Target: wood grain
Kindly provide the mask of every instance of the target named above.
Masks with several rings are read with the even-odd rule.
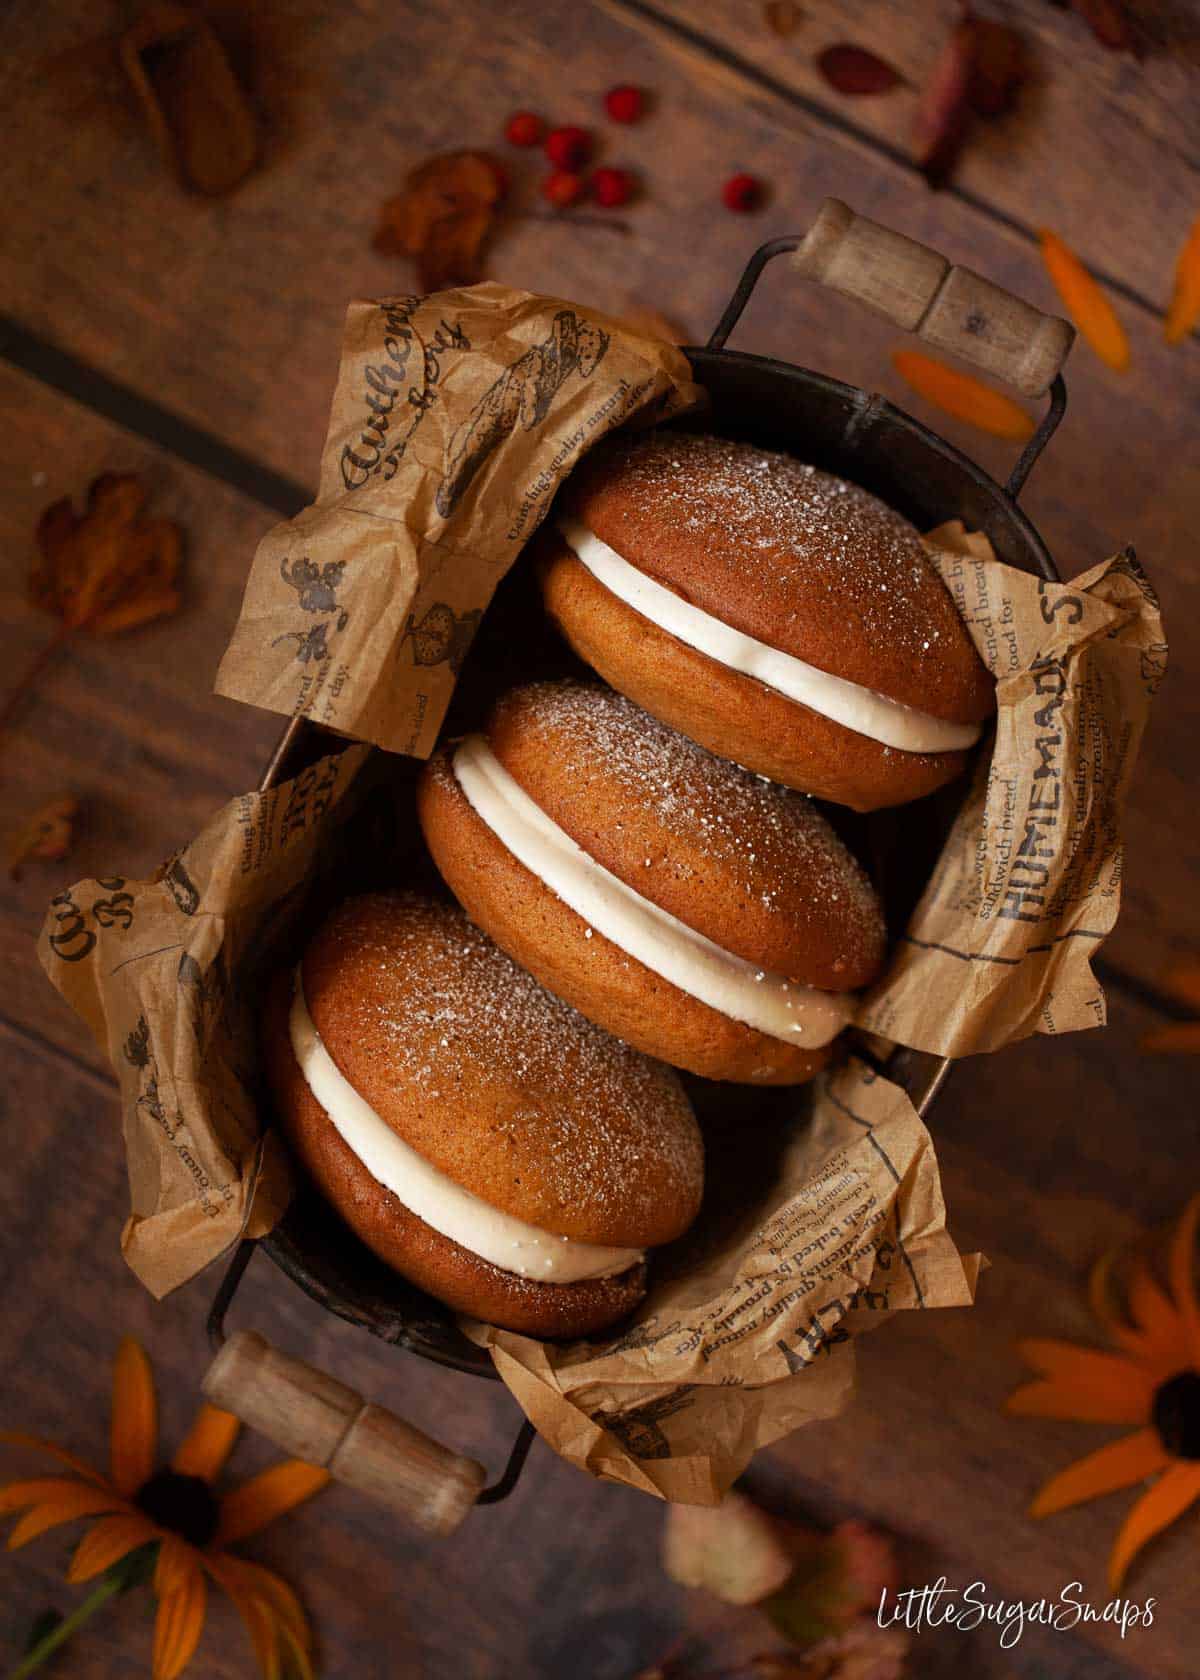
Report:
[[[985,0],[971,9],[1014,28],[1024,43],[1029,75],[1010,115],[973,126],[953,176],[954,195],[1029,233],[1044,224],[1053,228],[1101,273],[1161,311],[1169,298],[1174,255],[1200,203],[1200,23],[1193,8],[1152,0],[1125,9],[1135,17],[1145,47],[1141,60],[1103,48],[1081,17],[1038,0]],[[907,162],[919,97],[961,9],[950,0],[921,4],[891,0],[805,0],[796,30],[785,40],[771,31],[763,7],[732,0],[606,0],[611,11],[682,53],[698,78],[740,89],[747,100],[770,98],[759,77],[793,97],[796,126],[835,124],[844,140],[868,153],[880,146]],[[885,97],[846,97],[833,90],[815,64],[825,48],[847,42],[882,55],[905,80]]]
[[[18,711],[1,746],[5,837],[48,799],[69,791],[82,800],[78,840],[62,864],[30,862],[17,882],[0,873],[0,953],[17,982],[5,989],[0,1016],[106,1070],[87,1033],[50,986],[35,962],[33,943],[51,894],[78,878],[120,870],[136,878],[147,874],[197,831],[229,797],[254,785],[280,723],[273,717],[216,697],[210,692],[217,659],[236,617],[247,565],[260,536],[276,521],[269,512],[18,374],[0,368],[0,547],[5,558],[0,584],[0,693],[6,693],[53,631],[52,620],[30,606],[24,593],[34,530],[42,509],[63,495],[81,505],[92,478],[107,470],[140,472],[151,490],[151,511],[178,521],[185,533],[184,604],[178,616],[111,639],[78,637],[57,656]]]
[[[604,161],[637,161],[647,176],[644,196],[623,215],[629,234],[511,215],[495,237],[488,271],[513,284],[584,299],[617,314],[634,303],[659,307],[703,338],[754,243],[776,232],[804,229],[824,195],[843,195],[857,211],[896,227],[1052,312],[1058,301],[1029,240],[972,203],[933,194],[905,168],[735,78],[698,76],[693,61],[609,11],[590,11],[583,31],[575,13],[516,0],[498,16],[460,7],[450,27],[438,9],[343,14],[302,10],[287,52],[302,53],[288,139],[233,199],[214,207],[181,197],[99,70],[71,72],[80,111],[65,137],[58,122],[64,86],[36,69],[92,28],[79,0],[54,10],[17,9],[10,58],[12,135],[0,149],[0,186],[10,207],[0,301],[47,335],[283,472],[311,483],[324,427],[345,299],[410,286],[412,273],[369,249],[376,207],[419,156],[468,143],[495,144],[505,114],[516,104],[543,103],[560,118],[595,123],[600,94],[621,74],[655,91],[652,114],[637,130],[602,130]],[[1200,386],[1200,346],[1166,347],[1156,315],[1125,307],[1135,363],[1122,379],[1080,345],[1068,364],[1069,416],[1024,496],[1067,576],[1133,541],[1161,590],[1177,662],[1186,670],[1200,655],[1199,571],[1190,534],[1200,478],[1180,440],[1189,436]],[[1184,807],[1192,784],[1193,696],[1168,683],[1152,731],[1130,823],[1129,910],[1110,948],[1114,960],[1152,979],[1170,954],[1200,946],[1199,864],[1159,813]],[[733,341],[736,348],[797,360],[890,395],[1003,476],[1014,452],[924,406],[889,367],[898,334],[841,300],[798,284],[770,269]],[[720,180],[748,164],[773,186],[769,210],[755,218],[729,215],[716,202]],[[516,208],[537,203],[538,160],[512,154]],[[401,61],[410,80],[453,91],[453,97],[397,101],[392,68]],[[1159,217],[1154,242],[1168,262],[1168,218]],[[724,15],[708,0],[703,18]]]
[[[1022,1512],[1042,1479],[1104,1438],[1100,1428],[1003,1418],[1000,1403],[1023,1374],[1011,1343],[1021,1333],[1093,1337],[1080,1291],[1088,1263],[1108,1244],[1175,1213],[1194,1146],[1197,1063],[1144,1063],[1134,1049],[1146,1016],[1121,1004],[1108,1034],[1036,1045],[962,1065],[932,1118],[957,1240],[990,1256],[975,1309],[903,1315],[861,1343],[859,1397],[844,1417],[793,1437],[755,1462],[749,1486],[779,1509],[831,1519],[857,1514],[900,1533],[906,1582],[985,1580],[994,1595],[1035,1599],[1076,1578],[1103,1603],[1102,1561],[1130,1495],[1118,1495],[1034,1526]],[[510,1502],[474,1513],[455,1539],[436,1543],[346,1490],[334,1489],[245,1548],[299,1581],[319,1626],[328,1672],[389,1680],[450,1675],[509,1680],[630,1680],[683,1630],[711,1620],[713,1605],[669,1585],[656,1562],[662,1508],[634,1492],[600,1486],[537,1446]],[[58,1058],[14,1056],[3,1097],[7,1127],[21,1127],[22,1172],[0,1177],[0,1271],[8,1353],[0,1398],[2,1414],[104,1461],[109,1360],[119,1331],[144,1338],[159,1373],[167,1445],[185,1429],[207,1361],[202,1322],[216,1279],[211,1273],[157,1306],[125,1270],[116,1249],[126,1198],[113,1102]],[[285,1351],[314,1363],[498,1473],[519,1418],[500,1386],[442,1371],[324,1316],[259,1256],[230,1313],[230,1328],[264,1328]],[[1129,1580],[1129,1596],[1159,1598],[1155,1628],[1120,1641],[1109,1628],[1066,1635],[1031,1628],[1014,1652],[999,1652],[992,1631],[921,1634],[914,1673],[988,1680],[1191,1676],[1197,1597],[1193,1564],[1197,1515],[1149,1550]],[[69,1603],[60,1578],[70,1539],[58,1534],[6,1562],[0,1580],[0,1651],[9,1652],[42,1602]],[[126,1602],[80,1646],[69,1671],[85,1680],[123,1678],[149,1647],[143,1612]],[[249,1673],[239,1627],[218,1610],[194,1668],[197,1680]],[[276,1456],[247,1438],[234,1461],[234,1478]],[[752,1617],[733,1630],[742,1648],[771,1641]]]

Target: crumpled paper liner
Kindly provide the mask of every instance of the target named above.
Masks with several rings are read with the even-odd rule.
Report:
[[[954,1057],[1001,1048],[1035,1032],[1058,1033],[1105,1024],[1105,998],[1090,961],[1117,920],[1123,864],[1120,821],[1152,697],[1165,675],[1167,651],[1156,597],[1130,549],[1066,584],[1054,584],[998,563],[986,538],[952,522],[929,534],[926,542],[988,668],[997,679],[997,717],[993,750],[979,756],[974,780],[930,880],[883,977],[868,993],[858,1014],[859,1025],[909,1046]]]
[[[467,1326],[469,1335],[492,1352],[498,1371],[538,1430],[562,1456],[593,1474],[678,1502],[716,1504],[758,1449],[803,1425],[841,1412],[853,1388],[853,1338],[896,1310],[968,1305],[973,1301],[980,1257],[961,1258],[945,1228],[945,1210],[932,1140],[903,1091],[855,1059],[817,1082],[809,1118],[800,1092],[789,1140],[766,1192],[744,1208],[737,1229],[712,1246],[703,1213],[694,1235],[656,1269],[647,1299],[614,1341],[557,1346],[490,1326]]]
[[[350,305],[316,504],[266,535],[257,549],[236,631],[218,671],[216,691],[280,713],[308,716],[338,731],[397,752],[429,757],[459,671],[491,594],[543,517],[559,484],[585,450],[630,419],[660,422],[700,399],[685,357],[677,347],[635,335],[602,315],[486,282],[464,290]]]
[[[579,454],[617,424],[658,422],[700,400],[681,353],[572,306],[491,286],[352,307],[317,504],[261,543],[219,681],[222,691],[394,749],[428,754],[484,607]],[[932,1142],[905,1094],[855,1059],[794,1098],[784,1149],[766,1183],[733,1209],[706,1211],[684,1245],[659,1256],[648,1301],[614,1341],[563,1348],[476,1326],[504,1378],[551,1445],[582,1468],[675,1499],[715,1500],[761,1444],[844,1405],[852,1380],[851,1337],[898,1309],[969,1303],[977,1269],[949,1240]],[[1120,803],[1165,651],[1150,590],[1128,555],[1061,589],[1000,566],[972,540],[947,527],[935,535],[938,563],[1001,687],[994,776],[986,758],[888,973],[864,1002],[863,1024],[891,1041],[963,1053],[1103,1018],[1087,959],[1117,913]],[[369,765],[355,745],[270,790],[235,799],[149,883],[111,877],[79,884],[53,900],[38,949],[49,975],[106,1048],[120,1079],[133,1210],[122,1241],[129,1264],[157,1296],[195,1275],[242,1234],[267,1232],[292,1193],[285,1151],[263,1130],[256,1038],[262,981],[283,942],[310,917],[315,880],[337,864],[339,838]],[[1035,921],[1000,915],[1006,892],[1042,892]],[[1042,813],[1050,779],[1063,786],[1052,827]]]

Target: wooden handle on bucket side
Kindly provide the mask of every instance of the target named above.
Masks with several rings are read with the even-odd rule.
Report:
[[[328,1468],[334,1478],[408,1518],[430,1533],[445,1536],[456,1530],[474,1505],[485,1480],[485,1470],[478,1462],[452,1452],[385,1409],[366,1402],[352,1389],[307,1364],[275,1350],[255,1331],[232,1333],[211,1364],[202,1385],[206,1398],[264,1435],[289,1454],[314,1465]]]
[[[1032,398],[1044,394],[1058,374],[1074,342],[1075,330],[1066,320],[1044,313],[967,268],[953,265],[935,250],[857,214],[839,199],[825,199],[816,219],[790,261],[798,273],[860,303],[905,330],[976,365]]]

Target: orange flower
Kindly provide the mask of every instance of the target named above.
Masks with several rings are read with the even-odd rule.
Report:
[[[1168,1289],[1163,1289],[1143,1259],[1132,1266],[1124,1312],[1114,1307],[1108,1293],[1106,1264],[1098,1268],[1093,1278],[1092,1304],[1118,1351],[1102,1351],[1048,1339],[1028,1339],[1017,1344],[1023,1357],[1041,1375],[1008,1398],[1007,1410],[1026,1415],[1139,1426],[1132,1433],[1116,1439],[1051,1478],[1034,1499],[1030,1514],[1041,1518],[1096,1497],[1155,1478],[1132,1507],[1118,1533],[1109,1560],[1109,1582],[1115,1594],[1138,1550],[1185,1512],[1200,1495],[1200,1312],[1195,1285],[1195,1253],[1200,1204],[1200,1194],[1191,1199],[1171,1236]]]
[[[110,1473],[107,1478],[57,1444],[17,1432],[0,1430],[0,1441],[48,1453],[75,1474],[36,1478],[0,1486],[0,1515],[24,1511],[8,1537],[8,1550],[16,1549],[56,1526],[82,1518],[97,1518],[76,1549],[66,1575],[71,1584],[106,1577],[95,1597],[98,1605],[123,1583],[110,1573],[143,1547],[157,1547],[152,1580],[158,1602],[153,1655],[153,1680],[175,1680],[191,1659],[202,1633],[209,1577],[225,1590],[242,1616],[266,1680],[289,1674],[312,1680],[312,1637],[295,1592],[276,1574],[227,1550],[317,1492],[329,1479],[328,1472],[293,1459],[276,1465],[220,1497],[212,1487],[235,1442],[240,1424],[233,1415],[206,1404],[168,1467],[156,1469],[157,1407],[152,1373],[145,1351],[131,1338],[122,1340],[114,1366]],[[64,1629],[82,1619],[77,1612],[35,1648],[16,1673],[26,1675],[61,1641]]]

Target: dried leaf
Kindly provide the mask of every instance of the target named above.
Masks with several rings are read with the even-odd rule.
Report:
[[[971,97],[975,62],[976,33],[973,19],[963,17],[952,29],[927,81],[921,90],[914,123],[913,158],[932,186],[944,185],[954,167],[970,124],[972,109]]]
[[[904,380],[922,396],[951,415],[994,435],[1017,441],[1025,441],[1034,431],[1034,421],[1016,402],[970,375],[917,351],[898,351],[893,353],[893,365]]]
[[[1024,43],[1020,35],[1010,27],[992,20],[972,17],[968,20],[972,37],[971,50],[972,59],[968,91],[969,104],[976,114],[987,119],[998,118],[1012,109],[1018,92],[1027,75],[1028,67]]]
[[[1071,9],[1087,22],[1097,40],[1108,49],[1139,55],[1140,42],[1134,21],[1121,0],[1070,0]]]
[[[663,1563],[667,1575],[682,1585],[701,1588],[730,1604],[745,1605],[756,1603],[778,1590],[791,1575],[794,1561],[783,1530],[745,1495],[731,1491],[718,1507],[703,1507],[675,1504],[668,1506],[663,1544]]]
[[[826,48],[816,57],[817,68],[826,81],[839,93],[849,96],[870,96],[889,92],[902,82],[903,78],[894,67],[869,50],[852,44],[841,43]]]
[[[495,207],[503,195],[504,177],[499,163],[486,152],[464,151],[435,155],[409,174],[402,193],[384,203],[373,246],[384,255],[404,254],[416,258],[421,288],[427,293],[452,285],[475,283],[481,276],[481,252],[493,222]]]
[[[57,616],[66,628],[110,635],[176,611],[181,601],[176,584],[182,546],[180,528],[170,520],[142,518],[147,493],[136,475],[104,474],[90,486],[86,514],[78,516],[68,498],[55,503],[42,514],[35,537],[37,551],[29,580],[29,596],[35,605]]]
[[[768,27],[773,33],[781,38],[790,38],[796,31],[803,18],[802,8],[791,0],[767,0],[764,10],[764,16]]]
[[[7,850],[9,873],[12,878],[19,879],[23,865],[33,859],[57,861],[67,856],[73,840],[75,824],[79,813],[79,801],[71,796],[60,796],[45,803],[10,837]]]
[[[192,8],[169,0],[157,0],[146,6],[132,27],[120,39],[119,56],[159,150],[184,187],[212,197],[234,189],[256,165],[261,149],[253,110],[210,23]]]
[[[1200,216],[1198,216],[1181,250],[1177,261],[1173,295],[1164,326],[1164,333],[1168,342],[1176,343],[1188,336],[1200,318]]]
[[[793,1546],[794,1570],[788,1582],[762,1606],[776,1628],[796,1645],[809,1646],[847,1631],[866,1613],[874,1613],[884,1589],[895,1590],[898,1570],[891,1541],[883,1532],[861,1522],[846,1521],[827,1533],[807,1530],[796,1537]]]
[[[1083,337],[1106,364],[1118,371],[1128,369],[1130,354],[1126,335],[1107,296],[1076,254],[1052,231],[1042,228],[1039,233],[1043,260],[1065,308]]]

